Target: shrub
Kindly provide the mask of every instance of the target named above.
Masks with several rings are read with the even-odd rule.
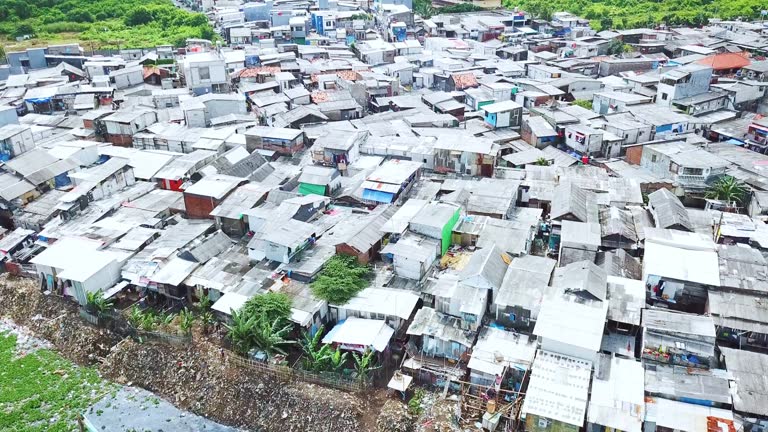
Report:
[[[354,257],[341,255],[336,255],[329,260],[323,269],[319,274],[315,282],[311,283],[311,289],[314,295],[319,298],[327,301],[332,304],[336,304],[341,305],[347,302],[363,289],[369,285],[370,267],[359,265]]]

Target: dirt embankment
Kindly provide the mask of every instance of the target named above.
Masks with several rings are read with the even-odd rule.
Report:
[[[257,431],[306,432],[314,431],[351,432],[374,431],[376,417],[381,407],[381,396],[363,397],[305,383],[281,382],[234,365],[222,359],[218,347],[202,337],[195,336],[193,344],[182,346],[146,343],[141,344],[129,339],[123,339],[106,330],[93,327],[80,319],[76,305],[58,298],[42,295],[33,281],[14,279],[0,276],[0,316],[6,316],[53,343],[64,356],[80,364],[97,364],[102,375],[119,383],[135,385],[157,393],[181,408],[226,424]]]

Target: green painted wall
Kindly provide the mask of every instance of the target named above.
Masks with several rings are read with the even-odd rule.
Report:
[[[460,209],[457,209],[453,216],[446,225],[442,228],[442,254],[445,254],[449,248],[451,244],[452,234],[452,230],[458,220],[460,216]]]
[[[300,183],[298,191],[302,195],[316,194],[319,195],[325,195],[326,189],[326,185],[318,185],[306,183]]]

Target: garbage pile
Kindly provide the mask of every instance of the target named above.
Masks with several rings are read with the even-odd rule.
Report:
[[[377,432],[412,432],[414,427],[414,420],[408,411],[407,406],[398,400],[394,399],[390,399],[385,402],[377,419],[376,427]]]
[[[182,409],[186,409],[219,422],[239,427],[264,431],[297,431],[326,430],[335,432],[360,431],[358,418],[366,408],[364,400],[350,394],[305,383],[282,382],[252,370],[234,365],[221,357],[222,353],[215,346],[202,339],[185,346],[177,346],[150,343],[140,344],[131,340],[124,340],[114,347],[100,368],[103,374],[121,384],[137,385],[163,396]]]

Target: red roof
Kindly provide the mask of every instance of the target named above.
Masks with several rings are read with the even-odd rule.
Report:
[[[748,53],[743,52],[741,53],[721,53],[708,56],[697,61],[696,63],[703,65],[710,66],[715,70],[722,70],[739,69],[752,64],[748,57]]]
[[[241,70],[235,74],[237,77],[244,78],[250,78],[257,77],[259,74],[264,73],[271,75],[281,71],[281,68],[277,66],[261,66],[257,67],[254,67]]]

